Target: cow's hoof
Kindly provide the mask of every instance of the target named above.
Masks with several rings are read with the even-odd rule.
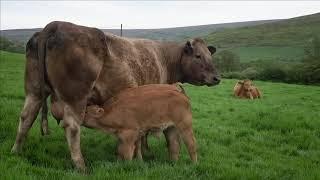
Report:
[[[85,175],[89,174],[89,173],[86,167],[77,167],[77,171],[80,173]]]
[[[19,154],[21,152],[21,148],[19,148],[15,145],[14,145],[11,150],[11,153],[14,154]]]
[[[78,160],[80,161],[76,161],[75,164],[76,168],[78,171],[79,172],[85,174],[87,173],[87,169],[83,160]]]

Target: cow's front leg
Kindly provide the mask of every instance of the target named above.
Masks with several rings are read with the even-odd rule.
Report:
[[[86,169],[84,160],[81,152],[80,141],[80,126],[79,122],[81,122],[79,118],[81,118],[67,105],[65,105],[64,109],[63,122],[63,126],[65,131],[65,135],[67,140],[71,155],[71,157],[77,169],[81,170],[81,171],[85,172]]]
[[[17,133],[16,140],[14,145],[12,148],[11,152],[16,153],[20,152],[22,148],[22,146],[24,142],[28,132],[36,118],[38,113],[41,106],[41,98],[37,96],[33,95],[27,95],[25,101],[23,109],[20,116],[20,120]]]

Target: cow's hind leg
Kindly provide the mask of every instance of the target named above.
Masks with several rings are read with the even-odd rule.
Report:
[[[85,172],[86,169],[84,160],[81,152],[80,141],[80,124],[81,120],[80,119],[81,117],[75,112],[72,109],[69,105],[65,105],[64,109],[63,122],[63,127],[65,131],[65,135],[67,140],[72,159],[77,169],[83,171],[81,172]]]
[[[41,98],[33,95],[27,95],[25,101],[23,109],[20,116],[20,120],[17,132],[16,140],[14,146],[13,146],[11,151],[14,153],[20,152],[28,132],[36,118],[38,113],[41,106]]]

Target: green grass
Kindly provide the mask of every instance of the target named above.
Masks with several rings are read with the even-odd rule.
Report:
[[[255,84],[263,91],[263,99],[253,101],[237,99],[232,96],[232,90],[236,80],[223,80],[220,86],[212,87],[200,87],[185,85],[186,90],[191,99],[194,119],[194,129],[198,145],[199,163],[194,165],[190,161],[185,147],[183,146],[179,161],[175,163],[169,162],[164,138],[159,139],[150,138],[150,143],[154,158],[148,156],[144,162],[127,162],[117,161],[115,154],[116,142],[114,138],[97,131],[82,128],[81,141],[82,151],[91,172],[87,175],[83,175],[76,172],[73,167],[62,128],[57,125],[55,120],[50,116],[49,123],[51,136],[41,137],[38,122],[35,123],[29,134],[21,155],[11,155],[10,150],[14,142],[18,123],[18,119],[24,100],[23,86],[24,64],[24,56],[1,51],[0,56],[0,157],[0,179],[26,179],[43,178],[50,179],[73,178],[122,179],[126,178],[143,179],[320,179],[320,153],[320,88],[315,86],[294,85],[256,81]]]

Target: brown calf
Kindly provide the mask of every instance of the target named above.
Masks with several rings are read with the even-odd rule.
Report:
[[[234,87],[234,96],[237,97],[250,99],[261,98],[261,94],[258,88],[254,86],[251,80],[247,79],[246,79],[242,81],[238,81]]]
[[[88,105],[83,125],[90,128],[100,129],[106,132],[114,134],[119,140],[118,151],[120,158],[128,160],[132,160],[134,153],[138,158],[142,158],[140,149],[141,143],[141,137],[150,130],[155,131],[160,131],[164,130],[168,143],[168,146],[171,159],[177,160],[180,146],[177,134],[181,134],[182,138],[188,149],[190,157],[193,162],[197,162],[196,146],[192,126],[192,115],[189,100],[183,92],[174,85],[146,85],[134,88],[130,88],[121,92],[115,97],[108,101],[101,107],[94,105]]]

